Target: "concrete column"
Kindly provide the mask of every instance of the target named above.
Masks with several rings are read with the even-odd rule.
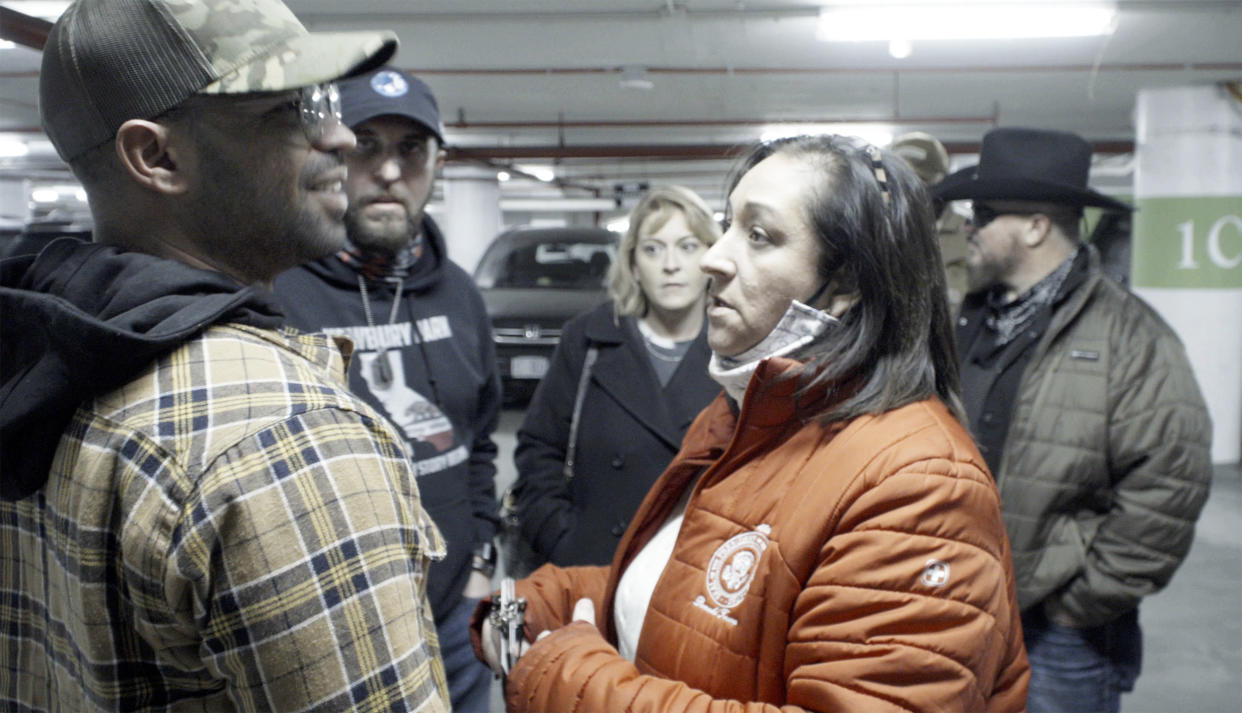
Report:
[[[29,220],[28,193],[28,187],[25,179],[16,177],[0,176],[0,216],[6,225],[11,224],[23,224]]]
[[[443,172],[444,207],[437,220],[444,232],[448,246],[449,257],[468,272],[472,272],[486,248],[500,231],[503,225],[500,204],[500,186],[494,170],[474,165],[447,165]]]
[[[1134,216],[1132,246],[1132,287],[1172,325],[1185,344],[1213,421],[1212,459],[1217,463],[1237,463],[1242,457],[1242,104],[1219,86],[1202,86],[1143,90],[1138,95],[1135,187],[1138,212]]]

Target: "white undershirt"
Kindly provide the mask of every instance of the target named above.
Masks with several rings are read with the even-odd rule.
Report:
[[[614,625],[617,633],[619,653],[628,660],[634,661],[643,624],[655,587],[670,559],[679,533],[690,494],[694,489],[694,482],[686,487],[679,502],[653,537],[635,557],[620,578],[614,601]]]

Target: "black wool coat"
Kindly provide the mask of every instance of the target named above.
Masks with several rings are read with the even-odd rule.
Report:
[[[704,329],[690,347],[667,386],[661,387],[633,318],[614,319],[611,301],[570,320],[566,325],[548,371],[535,392],[518,435],[515,456],[518,473],[516,489],[522,536],[542,558],[562,566],[610,563],[617,544],[642,499],[680,447],[681,440],[694,418],[722,389],[708,374],[709,350]],[[567,478],[564,471],[573,406],[586,354],[592,345],[599,349],[585,394],[578,430],[573,478]]]

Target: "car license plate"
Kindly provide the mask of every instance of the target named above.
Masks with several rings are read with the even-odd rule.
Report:
[[[511,378],[520,379],[541,379],[547,372],[549,361],[547,357],[539,356],[516,356],[511,359],[510,368]]]

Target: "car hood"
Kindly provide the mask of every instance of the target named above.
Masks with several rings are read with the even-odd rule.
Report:
[[[493,320],[504,319],[544,319],[562,322],[607,300],[607,292],[603,290],[537,289],[528,288],[494,288],[481,290],[489,315]]]

